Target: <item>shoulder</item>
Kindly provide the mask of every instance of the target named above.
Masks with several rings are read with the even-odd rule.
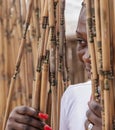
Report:
[[[63,103],[68,104],[68,102],[72,102],[71,103],[76,101],[77,103],[77,100],[81,99],[79,98],[83,99],[87,97],[90,97],[91,93],[91,81],[88,81],[88,82],[76,84],[74,85],[70,85],[65,91],[62,97],[62,102],[65,102]]]
[[[91,91],[91,81],[88,81],[86,82],[73,85],[70,85],[66,90],[64,93],[64,95],[70,95],[74,93],[76,94],[82,92]]]

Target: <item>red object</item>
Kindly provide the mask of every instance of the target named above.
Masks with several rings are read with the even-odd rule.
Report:
[[[46,125],[44,126],[44,130],[52,130],[52,128],[50,126]]]
[[[48,114],[40,113],[38,113],[38,117],[46,120],[48,119]]]

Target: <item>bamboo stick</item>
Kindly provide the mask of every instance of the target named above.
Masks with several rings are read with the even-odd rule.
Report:
[[[113,76],[110,82],[110,100],[111,98],[110,103],[110,107],[113,109],[110,109],[110,129],[115,129],[114,123],[115,117],[115,90],[114,92],[115,88],[114,90]],[[114,33],[115,29],[114,25],[115,19],[114,4],[114,1],[112,0],[109,2],[109,7],[110,15],[109,20],[110,18],[110,26],[109,24],[110,28],[110,48],[112,46],[113,49],[114,47],[114,43],[115,45],[114,40]],[[112,69],[114,73],[114,65],[112,65]],[[114,54],[111,50],[110,52],[113,56],[114,57]],[[114,58],[111,60],[111,65],[113,61],[114,64]]]
[[[48,81],[48,67],[49,69],[48,65],[49,66],[47,62],[45,63],[43,63],[42,73],[41,86],[40,100],[40,110],[45,113],[46,113],[47,97],[48,95],[48,85],[47,87]]]
[[[61,101],[62,92],[61,94],[61,91],[63,86],[62,85],[62,79],[63,81],[62,73],[62,67],[63,66],[59,65],[58,76],[57,80],[58,79],[57,93],[57,126],[59,127],[60,111]],[[58,129],[59,129],[59,128],[58,127]]]
[[[110,64],[110,35],[109,28],[110,30],[109,25],[109,12],[108,8],[109,10],[108,3],[109,1],[107,0],[105,1],[100,1],[101,15],[101,27],[102,43],[102,56],[103,70],[105,73],[105,79],[104,83],[105,81],[104,94],[104,102],[105,118],[105,130],[111,129],[110,128],[110,115],[109,104],[110,106],[109,102],[110,90],[109,92],[110,86],[108,78],[109,73],[111,69]]]
[[[40,89],[41,84],[41,68],[39,68],[40,70],[39,69],[37,73],[36,74],[35,86],[34,84],[33,88],[33,93],[32,96],[33,94],[32,99],[32,107],[37,110],[40,108],[40,93],[41,87]]]
[[[50,85],[48,82],[48,87],[49,85],[48,89],[49,88],[48,92],[48,96],[47,100],[48,98],[47,103],[47,111],[46,112],[49,116],[48,120],[45,122],[50,125],[51,125],[51,112],[52,108],[51,110],[52,106],[52,99],[51,95],[52,97]]]
[[[15,74],[14,77],[12,77],[10,86],[9,93],[7,101],[5,114],[3,122],[3,126],[2,129],[5,130],[6,122],[8,117],[10,104],[12,96],[15,83]]]
[[[48,3],[49,19],[50,35],[49,33],[50,41],[50,79],[51,81],[50,85],[51,83],[52,97],[52,116],[53,124],[52,128],[56,130],[57,130],[57,124],[56,126],[57,118],[57,114],[56,110],[57,112],[56,107],[57,109],[56,104],[56,74],[55,70],[56,71],[55,65],[56,61],[55,63],[56,54],[55,56],[56,44],[56,40],[55,35],[56,37],[55,22],[54,7],[54,2],[53,0],[49,0]]]
[[[90,54],[91,58],[91,62],[92,74],[91,79],[92,77],[92,94],[93,98],[98,100],[98,95],[95,90],[96,88],[97,90],[97,78],[98,80],[97,71],[96,60],[95,49],[94,42],[94,38],[92,30],[92,26],[93,26],[92,20],[93,12],[91,12],[92,4],[93,3],[89,0],[86,0],[86,8],[87,8],[86,12],[87,20],[86,24],[87,30],[88,44]]]
[[[105,117],[104,112],[105,114],[104,109],[104,76],[102,74],[102,48],[101,33],[101,29],[100,14],[100,0],[96,0],[94,1],[95,5],[95,16],[96,28],[96,32],[97,44],[96,42],[97,48],[97,65],[99,77],[99,85],[101,89],[101,103],[100,101],[102,108],[102,113],[101,111],[102,115],[102,130],[106,129],[105,128],[105,124],[104,119],[105,121]]]
[[[110,38],[109,23],[109,13],[108,8],[109,10],[108,4],[108,0],[104,1],[102,1],[104,0],[100,1],[101,15],[101,28],[102,42],[102,49],[103,47],[102,51],[103,65],[103,71],[110,71]],[[108,56],[109,59],[108,60],[106,59]]]
[[[26,0],[21,0],[21,6],[24,8],[20,8],[23,10],[21,10],[22,14],[22,22],[25,23],[25,19],[27,10],[26,8],[27,4],[26,5]],[[33,2],[34,2],[34,1],[33,0]]]

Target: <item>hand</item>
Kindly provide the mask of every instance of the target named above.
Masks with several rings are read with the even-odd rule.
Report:
[[[50,127],[44,123],[42,119],[40,119],[40,117],[44,118],[43,114],[40,113],[38,114],[33,108],[25,106],[18,106],[20,107],[16,107],[11,113],[9,117],[6,125],[6,129],[4,130],[52,130],[51,127]],[[39,117],[37,116],[39,115]],[[46,115],[45,117],[47,117]]]
[[[93,126],[91,130],[102,130],[102,124],[101,111],[102,109],[100,104],[94,101],[91,101],[88,103],[89,109],[86,114],[87,118],[86,122],[85,123],[85,129],[87,130],[90,123],[94,125]]]

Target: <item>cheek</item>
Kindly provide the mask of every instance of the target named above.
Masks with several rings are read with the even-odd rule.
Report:
[[[85,53],[84,49],[80,50],[77,50],[77,54],[80,61],[83,62],[84,62],[83,59],[83,57]]]

